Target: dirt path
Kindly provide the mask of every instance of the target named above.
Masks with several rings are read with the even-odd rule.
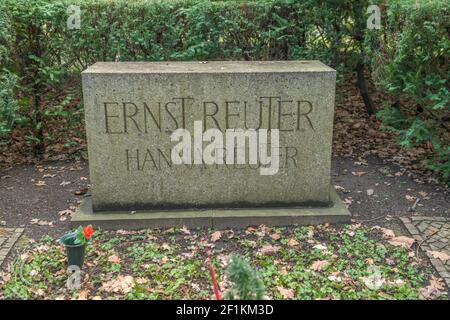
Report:
[[[373,156],[366,164],[346,158],[333,158],[332,181],[341,197],[347,203],[355,221],[369,224],[386,225],[391,227],[400,226],[397,217],[409,217],[414,215],[427,216],[450,216],[450,198],[448,189],[441,185],[424,183],[417,179],[410,177],[398,167]],[[59,236],[68,229],[68,218],[59,214],[63,211],[69,209],[73,210],[83,196],[75,193],[83,193],[89,184],[87,163],[83,161],[67,161],[65,162],[50,162],[39,165],[24,165],[0,171],[0,223],[7,227],[25,227],[25,234],[30,238],[37,239],[44,235]],[[410,210],[416,202],[415,211]]]

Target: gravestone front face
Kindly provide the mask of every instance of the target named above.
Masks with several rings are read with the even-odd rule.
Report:
[[[325,206],[330,205],[330,169],[335,90],[335,71],[318,61],[282,61],[276,62],[208,62],[96,63],[82,73],[93,211],[117,210],[270,207]],[[214,128],[224,133],[228,129],[279,129],[279,171],[272,175],[261,175],[260,164],[173,164],[171,157],[171,151],[176,142],[171,141],[171,134],[180,127],[194,134],[194,121],[201,121],[204,130]]]

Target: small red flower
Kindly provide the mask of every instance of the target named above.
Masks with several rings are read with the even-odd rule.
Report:
[[[86,226],[88,227],[83,227],[83,233],[86,239],[89,240],[93,234],[94,232],[93,227],[91,226]]]

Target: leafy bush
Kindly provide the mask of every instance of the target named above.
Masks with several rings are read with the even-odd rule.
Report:
[[[265,290],[264,285],[258,272],[251,267],[248,261],[239,256],[236,255],[231,257],[230,263],[227,269],[227,275],[233,286],[225,293],[225,299],[230,300],[240,299],[241,300],[259,300],[263,299]]]
[[[17,83],[17,77],[15,74],[8,72],[0,73],[0,137],[5,137],[10,132],[12,128],[15,123],[21,120],[21,117],[17,114],[18,110],[18,102],[15,94]]]
[[[9,47],[11,47],[11,39],[12,41],[10,26],[11,25],[7,15],[3,10],[0,10],[0,65],[5,65],[8,59],[10,58],[9,53]],[[1,5],[0,9],[2,9]]]
[[[430,142],[434,150],[434,156],[430,164],[430,168],[438,171],[445,180],[450,181],[450,137],[449,133],[450,107],[449,103],[450,97],[449,87],[450,71],[448,59],[450,55],[450,41],[448,34],[450,27],[450,2],[441,0],[421,2],[417,8],[414,1],[394,1],[390,0],[387,7],[387,26],[383,36],[373,35],[374,46],[373,55],[374,71],[375,78],[380,88],[392,96],[394,104],[388,105],[377,114],[383,122],[387,129],[397,132],[400,145],[410,147]]]

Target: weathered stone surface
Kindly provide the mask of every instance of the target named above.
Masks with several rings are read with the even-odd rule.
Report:
[[[220,62],[98,63],[88,68],[82,75],[88,144],[90,175],[92,186],[92,202],[94,211],[119,210],[230,207],[287,207],[311,205],[318,206],[330,205],[330,168],[335,86],[335,71],[317,61],[287,61],[283,62]],[[280,171],[274,175],[261,175],[255,165],[173,165],[170,160],[171,148],[177,143],[169,141],[171,133],[178,128],[185,128],[193,132],[193,121],[202,121],[206,128],[219,128],[223,133],[226,129],[269,128],[280,129]]]
[[[140,229],[148,227],[161,228],[175,226],[193,228],[197,227],[214,228],[241,228],[251,225],[255,226],[262,224],[270,226],[311,225],[325,223],[347,223],[350,218],[349,212],[335,191],[330,189],[330,198],[333,205],[329,207],[305,208],[294,207],[290,208],[257,208],[235,209],[210,209],[188,210],[152,211],[140,210],[135,212],[129,211],[100,212],[94,213],[92,209],[91,197],[86,197],[76,211],[71,220],[71,227],[90,224],[96,228],[109,229]]]

